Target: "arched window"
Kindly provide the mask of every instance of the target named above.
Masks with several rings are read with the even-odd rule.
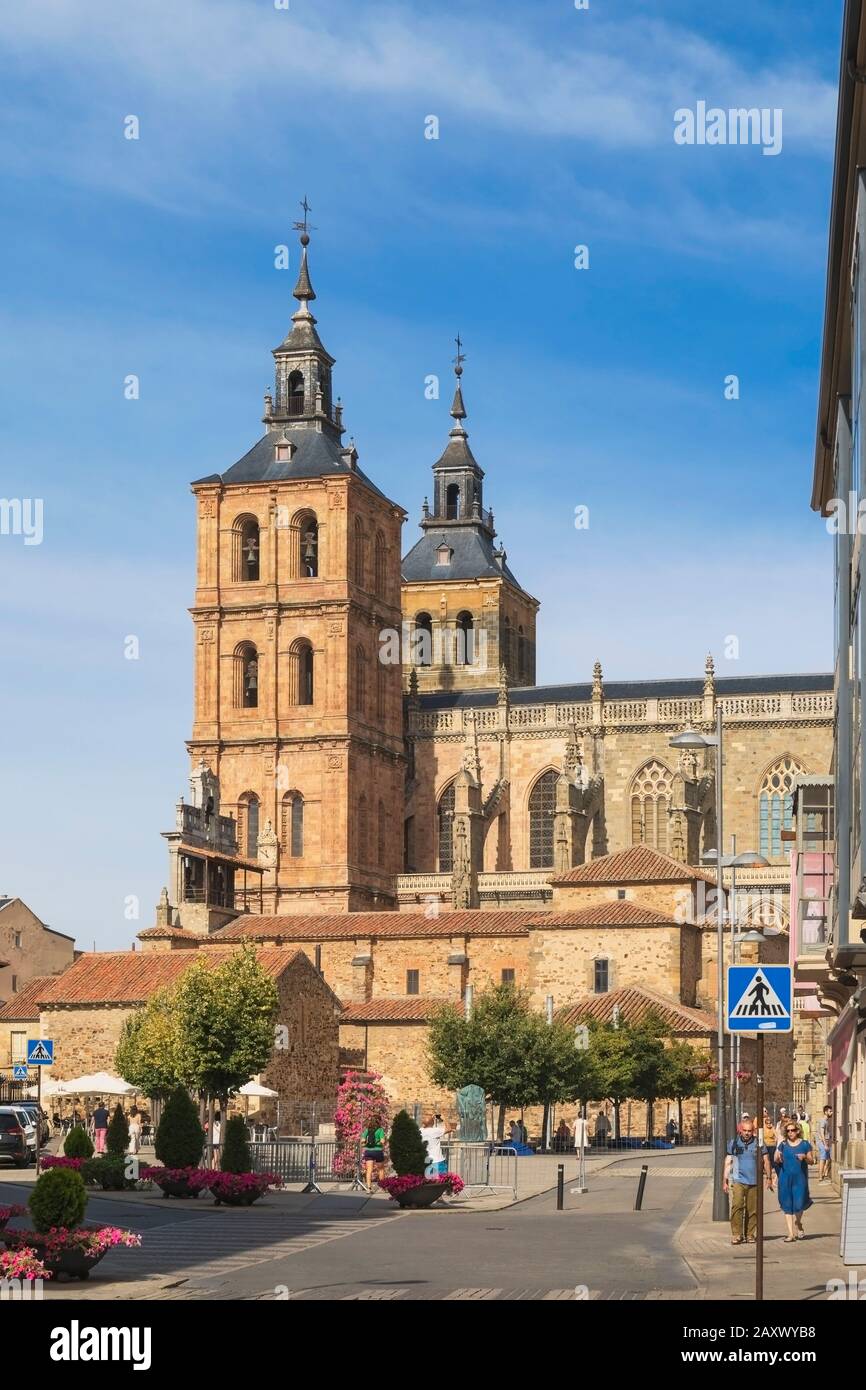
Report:
[[[522,682],[527,679],[528,664],[527,657],[527,644],[522,625],[518,626],[517,649],[517,672],[518,680]]]
[[[458,519],[460,512],[460,489],[458,484],[453,483],[448,485],[446,492],[446,519]]]
[[[302,416],[304,412],[304,397],[305,393],[303,372],[296,370],[291,373],[287,381],[288,404],[287,413],[291,416]]]
[[[471,613],[464,611],[458,614],[456,621],[457,631],[456,636],[457,640],[456,665],[472,665],[474,661],[474,649],[475,645],[474,630],[474,621]]]
[[[437,810],[438,847],[437,854],[439,872],[450,873],[453,868],[453,823],[455,804],[455,786],[453,781],[445,790],[440,797]]]
[[[362,867],[368,863],[368,804],[366,794],[361,794],[358,804],[356,831],[357,861]]]
[[[359,644],[356,648],[355,657],[355,707],[358,714],[366,714],[367,692],[367,656],[363,648]]]
[[[412,664],[419,666],[432,666],[432,619],[430,614],[426,612],[416,613],[413,636]]]
[[[385,869],[386,863],[387,823],[385,807],[383,801],[379,799],[377,818],[377,864],[380,869]]]
[[[555,794],[557,773],[551,770],[545,773],[536,781],[529,798],[529,814],[530,868],[543,868],[552,867],[554,860],[554,828]]]
[[[299,638],[292,643],[289,649],[290,664],[289,671],[290,679],[289,686],[291,703],[295,705],[314,705],[314,652],[311,644],[307,639]]]
[[[241,852],[248,858],[258,858],[259,813],[260,805],[258,797],[252,792],[244,792],[239,799],[237,809],[238,831],[238,842],[241,848]]]
[[[293,562],[291,566],[291,577],[317,577],[319,572],[319,544],[318,523],[315,513],[308,511],[298,513],[293,519],[291,533],[294,549]]]
[[[238,708],[256,708],[258,704],[259,674],[258,654],[255,646],[249,643],[242,643],[236,649],[234,655],[234,705]]]
[[[777,761],[765,774],[759,792],[759,852],[767,858],[780,858],[785,853],[781,836],[782,830],[791,830],[793,822],[793,787],[795,779],[805,773],[802,765],[790,756],[785,756]]]
[[[355,583],[360,587],[365,587],[366,581],[366,541],[361,519],[356,517],[354,529],[354,573]]]
[[[668,814],[671,803],[672,787],[672,773],[662,762],[652,759],[639,769],[632,782],[631,793],[631,839],[633,844],[644,843],[664,853],[668,853]]]
[[[283,852],[292,857],[303,857],[304,813],[304,799],[299,791],[289,791],[282,797],[281,810],[280,841]]]
[[[386,549],[384,537],[381,531],[377,531],[375,542],[374,585],[374,590],[377,596],[384,597],[386,588]]]
[[[386,669],[384,664],[380,661],[377,662],[376,687],[376,717],[379,722],[384,721],[386,714]]]
[[[257,581],[260,577],[260,528],[257,520],[251,516],[245,515],[237,518],[232,526],[232,578],[236,581]]]

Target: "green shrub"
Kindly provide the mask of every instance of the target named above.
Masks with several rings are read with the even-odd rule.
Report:
[[[109,1123],[106,1139],[107,1153],[114,1157],[121,1157],[125,1155],[129,1144],[129,1125],[121,1104],[118,1102]]]
[[[87,1159],[93,1156],[94,1150],[94,1145],[82,1126],[77,1125],[71,1129],[66,1137],[64,1145],[64,1154],[69,1157]]]
[[[421,1135],[420,1128],[407,1111],[401,1110],[394,1119],[389,1140],[391,1162],[398,1176],[423,1176],[428,1163],[426,1144]]]
[[[157,1159],[167,1168],[195,1167],[200,1163],[205,1138],[196,1107],[186,1090],[178,1088],[170,1095],[165,1104],[155,1137],[155,1151]]]
[[[245,1122],[242,1116],[232,1116],[226,1125],[221,1157],[221,1171],[239,1174],[251,1172],[251,1159]]]
[[[80,1171],[86,1183],[91,1183],[100,1187],[104,1190],[121,1190],[135,1187],[135,1181],[126,1178],[126,1159],[122,1156],[111,1155],[107,1156],[95,1156],[84,1163]]]
[[[84,1181],[79,1172],[69,1168],[51,1168],[38,1178],[28,1202],[34,1225],[38,1232],[45,1233],[53,1227],[75,1228],[80,1226],[86,1207],[87,1199]]]

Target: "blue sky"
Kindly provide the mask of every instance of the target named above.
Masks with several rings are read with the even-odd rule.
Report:
[[[711,649],[720,675],[829,668],[832,612],[830,539],[809,506],[842,0],[731,0],[719,7],[678,0],[537,1],[292,0],[286,12],[266,0],[159,0],[123,7],[110,0],[43,0],[0,16],[1,353],[3,496],[44,499],[44,543],[0,535],[4,685],[2,892],[20,895],[46,920],[88,946],[125,947],[151,918],[167,865],[160,837],[186,784],[191,703],[194,516],[188,481],[232,464],[260,435],[261,399],[292,310],[297,201],[307,193],[316,229],[310,258],[320,326],[364,469],[409,512],[404,549],[411,546],[430,468],[445,441],[453,334],[465,339],[467,423],[512,569],[540,602],[538,680],[587,679],[597,656],[609,678],[699,675]],[[783,150],[675,145],[673,111],[697,103],[783,109]],[[274,270],[274,246],[292,240],[290,272]],[[444,378],[441,401],[424,399],[428,374]],[[574,270],[574,245],[589,245],[590,269]],[[123,399],[127,373],[141,378],[140,400]],[[724,400],[726,375],[739,376],[740,400]],[[126,635],[139,637],[140,660],[124,660]],[[574,529],[575,506],[590,507],[589,530]],[[140,140],[122,138],[128,114],[140,120]],[[426,116],[439,117],[439,140],[424,139]],[[724,659],[727,636],[739,638],[739,660]],[[139,920],[124,917],[126,898],[140,900]]]

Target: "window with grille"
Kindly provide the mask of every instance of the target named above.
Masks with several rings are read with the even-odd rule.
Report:
[[[26,1046],[27,1036],[25,1031],[11,1033],[10,1041],[11,1047],[11,1060],[12,1064],[25,1062],[27,1050]]]
[[[638,771],[632,782],[631,809],[632,821],[632,844],[644,843],[664,853],[668,853],[668,813],[671,802],[672,774],[665,765],[656,760],[651,760]]]
[[[609,961],[605,958],[597,958],[593,964],[593,985],[594,993],[601,994],[609,992]]]
[[[406,976],[406,991],[407,995],[419,995],[419,987],[420,973],[418,969],[408,969]]]
[[[796,778],[804,773],[803,767],[793,758],[786,756],[775,763],[765,775],[759,793],[759,846],[761,854],[768,858],[782,857],[784,851],[781,831],[793,829],[793,788]]]
[[[515,970],[512,968],[503,968],[501,972],[501,981],[502,985],[514,985],[515,981]]]
[[[530,868],[541,868],[552,867],[554,859],[554,827],[556,772],[550,771],[542,775],[535,784],[529,799],[530,859]]]
[[[439,802],[437,819],[438,823],[438,864],[439,872],[450,873],[453,868],[453,822],[455,802],[455,790],[453,782],[442,795]]]

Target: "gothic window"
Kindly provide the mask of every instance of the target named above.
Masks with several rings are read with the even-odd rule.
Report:
[[[551,770],[545,773],[536,781],[529,798],[530,868],[543,868],[552,867],[554,860],[554,829],[555,793],[557,773]]]
[[[593,992],[596,994],[603,994],[609,992],[610,984],[610,961],[606,958],[596,958],[593,962]]]
[[[438,846],[438,871],[444,873],[450,873],[453,868],[453,823],[455,803],[455,786],[453,781],[443,793],[439,800],[437,814]]]
[[[377,596],[384,597],[386,588],[386,548],[384,538],[381,531],[377,531],[375,542],[374,565],[374,590]]]
[[[361,715],[366,714],[367,688],[367,657],[363,648],[359,645],[356,649],[355,658],[355,702],[356,712]]]
[[[291,373],[287,383],[288,405],[287,413],[291,416],[302,416],[304,412],[304,377],[301,371],[296,370]]]
[[[280,842],[283,852],[293,857],[298,858],[303,856],[304,816],[304,798],[298,791],[289,791],[283,796],[281,806]]]
[[[354,573],[355,583],[360,587],[365,587],[366,573],[366,558],[365,551],[366,545],[362,521],[358,517],[355,521],[354,534]]]
[[[473,617],[471,613],[465,611],[458,614],[456,621],[457,630],[456,637],[457,641],[456,664],[461,665],[472,665],[474,661],[475,638]]]
[[[432,619],[430,614],[426,612],[416,613],[413,636],[412,664],[419,666],[430,666],[432,662]]]
[[[257,581],[260,577],[260,531],[258,521],[252,516],[241,516],[236,519],[232,528],[232,578],[236,581]]]
[[[460,489],[458,484],[452,483],[446,488],[446,519],[458,519],[460,514]]]
[[[319,544],[318,523],[315,513],[307,511],[297,514],[292,520],[291,535],[294,552],[291,567],[291,577],[317,577],[319,572]]]
[[[244,792],[239,799],[237,810],[238,816],[238,835],[241,851],[246,857],[256,859],[258,854],[259,814],[260,805],[258,797],[253,792]]]
[[[366,794],[362,794],[359,800],[357,817],[356,834],[357,858],[359,865],[363,866],[368,863],[368,806]]]
[[[633,779],[631,793],[631,838],[633,844],[644,843],[664,853],[668,853],[668,813],[671,802],[672,786],[672,774],[665,765],[653,759],[640,768]]]
[[[386,712],[386,669],[382,661],[376,663],[377,668],[376,677],[376,717],[379,722],[384,721]]]
[[[255,646],[248,643],[242,643],[234,651],[234,705],[239,708],[256,708],[258,704],[259,672],[258,657]]]
[[[795,780],[805,772],[803,766],[790,756],[785,756],[774,763],[764,776],[759,793],[759,852],[767,858],[780,858],[784,853],[782,831],[791,829],[793,824],[793,788]]]
[[[385,869],[387,832],[387,826],[385,806],[382,800],[378,801],[377,820],[377,864],[380,869]]]
[[[312,646],[308,640],[301,638],[292,643],[289,650],[290,700],[293,705],[314,705],[314,654]]]

